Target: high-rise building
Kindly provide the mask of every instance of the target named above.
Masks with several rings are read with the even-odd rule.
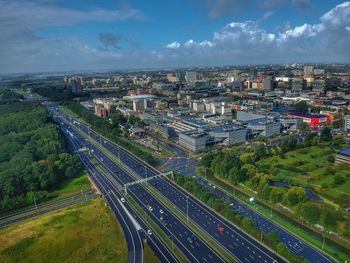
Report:
[[[314,68],[313,66],[304,66],[304,77],[308,77],[313,76],[313,72]]]
[[[187,71],[185,76],[186,82],[192,84],[196,82],[197,80],[197,73],[194,71]]]
[[[296,78],[294,78],[291,80],[292,84],[292,89],[293,91],[297,91],[299,92],[306,88],[306,81],[302,79]]]
[[[264,83],[263,85],[265,90],[269,90],[269,91],[274,89],[274,84],[275,82],[274,77],[268,76],[267,76],[264,81],[263,83]]]
[[[71,90],[73,94],[81,94],[82,92],[82,77],[76,76],[70,78]]]

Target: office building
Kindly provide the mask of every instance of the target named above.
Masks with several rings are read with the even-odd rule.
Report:
[[[172,83],[175,83],[180,81],[180,79],[178,75],[178,72],[174,73],[167,73],[167,80]]]
[[[270,91],[274,89],[275,80],[274,77],[268,76],[267,76],[263,82],[263,86],[264,90]]]
[[[76,76],[70,78],[71,90],[73,94],[82,94],[82,77]]]
[[[205,150],[206,148],[207,141],[209,137],[207,133],[195,131],[190,131],[188,132],[183,132],[179,133],[179,143],[184,147],[194,152],[200,152]]]
[[[255,122],[257,121],[253,122],[250,122],[247,126],[253,136],[256,136],[261,135],[265,137],[271,137],[271,136],[280,134],[281,130],[281,123],[278,121],[261,121]]]
[[[224,124],[226,125],[217,126],[209,129],[209,134],[212,138],[215,143],[222,143],[226,145],[231,145],[237,143],[241,143],[246,141],[247,133],[247,129],[243,127],[231,124]]]
[[[197,73],[194,71],[187,71],[185,76],[186,82],[190,84],[194,84],[198,79],[197,77]]]
[[[307,85],[305,80],[297,78],[292,78],[292,91],[296,92],[300,92],[305,89]]]
[[[137,100],[133,100],[133,110],[135,111],[139,111],[147,109],[147,100],[145,99],[141,99]]]
[[[304,77],[308,77],[313,76],[313,70],[314,70],[313,66],[304,66]]]
[[[345,115],[344,118],[344,131],[349,132],[350,132],[350,115]]]

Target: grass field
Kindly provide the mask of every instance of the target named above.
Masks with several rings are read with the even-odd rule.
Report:
[[[116,221],[109,209],[105,207],[103,199],[97,199],[56,212],[48,214],[42,217],[20,223],[0,230],[0,262],[6,262],[10,263],[15,262],[76,262],[127,262],[127,246],[121,229],[116,223]]]
[[[75,178],[70,179],[63,182],[61,184],[57,189],[50,193],[53,195],[57,197],[63,197],[70,194],[73,194],[82,190],[86,190],[91,188],[91,184],[89,180],[88,181],[88,176],[85,170],[82,174]]]

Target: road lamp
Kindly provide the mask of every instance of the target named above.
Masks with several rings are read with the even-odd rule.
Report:
[[[174,246],[173,235],[169,236],[170,240],[171,238],[172,244],[171,249],[174,250]]]
[[[325,240],[325,235],[323,235],[322,249],[323,250],[324,250]]]
[[[34,201],[36,209],[37,209],[37,206],[35,193],[34,191]]]
[[[189,197],[187,194],[186,199],[187,208],[186,211],[186,217],[188,223],[189,221],[189,217],[188,213],[189,207],[189,201],[188,197]]]

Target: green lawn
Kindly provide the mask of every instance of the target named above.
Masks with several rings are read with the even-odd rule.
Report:
[[[57,197],[62,197],[68,195],[73,194],[82,190],[86,190],[91,188],[91,185],[89,179],[88,181],[88,176],[86,172],[83,172],[81,175],[75,178],[67,180],[61,183],[61,184],[57,189],[50,193],[54,196]]]
[[[56,212],[45,215],[41,217],[22,222],[0,230],[0,262],[6,262],[10,263],[15,262],[35,262],[37,263],[56,262],[127,262],[127,245],[120,227],[116,222],[109,208],[105,207],[103,199],[96,199]]]

